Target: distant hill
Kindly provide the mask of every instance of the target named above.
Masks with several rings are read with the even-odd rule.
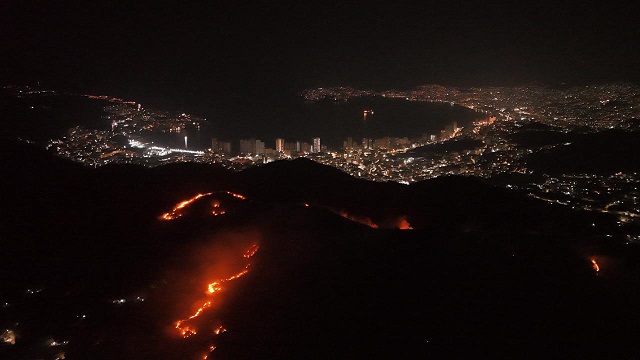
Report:
[[[577,132],[564,132],[553,130],[521,130],[512,134],[508,135],[509,139],[522,147],[529,148],[537,148],[550,145],[562,144],[579,140],[586,136],[585,134]]]
[[[406,155],[413,156],[442,155],[453,152],[460,152],[466,150],[472,150],[483,147],[484,143],[480,140],[465,138],[458,139],[454,139],[439,143],[427,145],[408,150]]]
[[[608,130],[601,132],[585,135],[566,145],[562,145],[533,154],[525,159],[529,167],[542,172],[553,173],[589,173],[604,174],[622,171],[627,172],[640,172],[640,132],[617,130]]]
[[[518,130],[523,131],[557,131],[561,130],[561,128],[542,123],[536,121],[532,121],[525,124],[519,127],[518,126]]]

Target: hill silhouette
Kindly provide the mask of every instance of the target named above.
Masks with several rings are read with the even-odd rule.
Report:
[[[484,144],[483,141],[469,138],[455,138],[450,140],[438,143],[426,145],[414,148],[407,151],[407,154],[411,156],[442,155],[453,152],[460,152],[466,150],[472,150],[482,148]]]
[[[586,173],[609,174],[621,171],[628,172],[635,172],[640,171],[640,133],[633,131],[627,131],[614,129],[585,135],[566,145],[561,145],[529,156],[525,160],[530,167],[540,171],[554,174],[561,173]]]

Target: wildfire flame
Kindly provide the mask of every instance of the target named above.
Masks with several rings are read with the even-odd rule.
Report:
[[[369,217],[365,216],[357,215],[349,213],[344,210],[337,212],[339,211],[331,210],[345,218],[359,223],[370,227],[374,229],[380,228],[381,226],[372,221]],[[403,230],[412,230],[413,228],[404,215],[402,216],[392,223],[386,223],[383,227],[397,228]]]
[[[600,269],[598,264],[597,263],[595,259],[591,259],[592,266],[594,270],[597,273],[595,274],[599,273]]]
[[[246,200],[246,197],[240,194],[231,192],[229,191],[225,191],[226,194],[227,192],[227,194],[240,199],[242,200]]]
[[[212,301],[207,299],[192,315],[185,319],[179,320],[174,323],[174,326],[184,339],[197,334],[197,330],[195,327],[187,325],[186,323],[193,319],[198,317],[203,314],[204,311],[212,306]],[[251,265],[250,263],[247,263],[242,271],[232,276],[209,283],[205,292],[207,296],[211,296],[219,291],[223,290],[223,284],[230,281],[237,279],[247,274]],[[243,257],[248,259],[255,255],[259,248],[255,243],[243,254]],[[213,329],[213,334],[218,335],[228,331],[221,325]],[[210,345],[209,352],[210,354],[216,348],[214,345]],[[203,355],[203,359],[208,359],[208,354]]]
[[[258,246],[254,244],[255,245],[252,245],[250,249],[243,255],[246,258],[251,258],[257,251],[259,247]]]
[[[174,220],[182,216],[181,210],[193,203],[195,201],[205,196],[211,195],[215,192],[211,192],[207,193],[200,193],[191,198],[182,201],[175,205],[171,211],[163,214],[158,219],[167,221]],[[220,201],[216,200],[213,204],[213,208],[212,213],[215,216],[226,214],[226,210],[219,210],[220,206],[221,206]],[[235,193],[228,191],[222,191],[222,192],[234,197],[242,200],[246,200],[246,197],[240,194]]]
[[[221,284],[241,277],[247,274],[248,273],[248,269],[250,266],[250,264],[247,264],[244,270],[228,278],[215,281],[209,284],[207,289],[207,293],[212,294],[218,291],[222,290]]]
[[[378,225],[373,222],[370,218],[357,216],[350,214],[345,211],[341,211],[340,210],[339,215],[352,221],[354,221],[368,226],[372,228],[377,229]]]
[[[405,217],[401,217],[399,220],[397,225],[398,229],[405,230],[412,230],[413,228],[410,224]]]
[[[179,211],[192,203],[197,200],[205,196],[211,195],[213,193],[200,193],[195,196],[189,199],[182,201],[175,205],[171,211],[163,214],[160,218],[162,220],[173,220],[183,215]]]

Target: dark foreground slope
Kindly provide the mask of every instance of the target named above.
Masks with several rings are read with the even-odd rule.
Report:
[[[211,166],[181,164],[149,169],[124,165],[90,170],[17,144],[2,148],[3,200],[1,270],[4,275],[0,295],[0,325],[16,334],[16,345],[0,344],[1,359],[53,359],[64,352],[67,359],[193,359],[205,357],[222,359],[377,358],[537,358],[544,357],[637,359],[638,311],[637,249],[620,241],[627,230],[605,214],[580,213],[561,207],[551,206],[470,178],[441,178],[408,186],[367,182],[307,160],[275,163],[237,173]],[[175,321],[193,316],[206,300],[212,302],[195,318],[185,322],[198,332],[185,340],[175,328]],[[221,282],[216,295],[205,295],[209,283],[245,271],[241,277]],[[175,205],[198,194],[204,195],[181,207]],[[591,259],[597,260],[599,271],[595,272]],[[70,343],[52,346],[51,340]]]

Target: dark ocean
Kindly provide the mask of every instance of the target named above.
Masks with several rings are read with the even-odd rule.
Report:
[[[244,104],[234,104],[235,113],[228,111],[217,111],[215,107],[207,104],[196,104],[193,109],[164,107],[160,101],[150,105],[142,102],[144,108],[188,113],[208,119],[200,129],[188,128],[183,133],[157,134],[150,140],[160,146],[184,147],[184,137],[188,136],[189,149],[205,149],[210,147],[212,138],[232,142],[232,147],[236,150],[240,139],[254,138],[264,141],[267,147],[274,148],[275,138],[284,138],[286,142],[298,141],[311,143],[313,138],[320,137],[323,144],[332,149],[339,148],[348,136],[359,142],[363,137],[378,138],[386,136],[416,138],[424,134],[437,134],[453,121],[462,126],[483,115],[463,107],[439,103],[412,102],[402,99],[393,99],[378,97],[355,98],[347,102],[324,101],[310,102],[299,96],[279,101],[248,101]],[[76,126],[105,130],[110,128],[110,121],[104,118],[103,108],[109,102],[70,95],[39,95],[22,98],[15,98],[4,93],[0,105],[3,116],[1,120],[5,136],[18,137],[43,143],[50,139],[62,137],[69,128]],[[364,110],[374,111],[364,119]],[[124,99],[132,102],[138,99]]]

